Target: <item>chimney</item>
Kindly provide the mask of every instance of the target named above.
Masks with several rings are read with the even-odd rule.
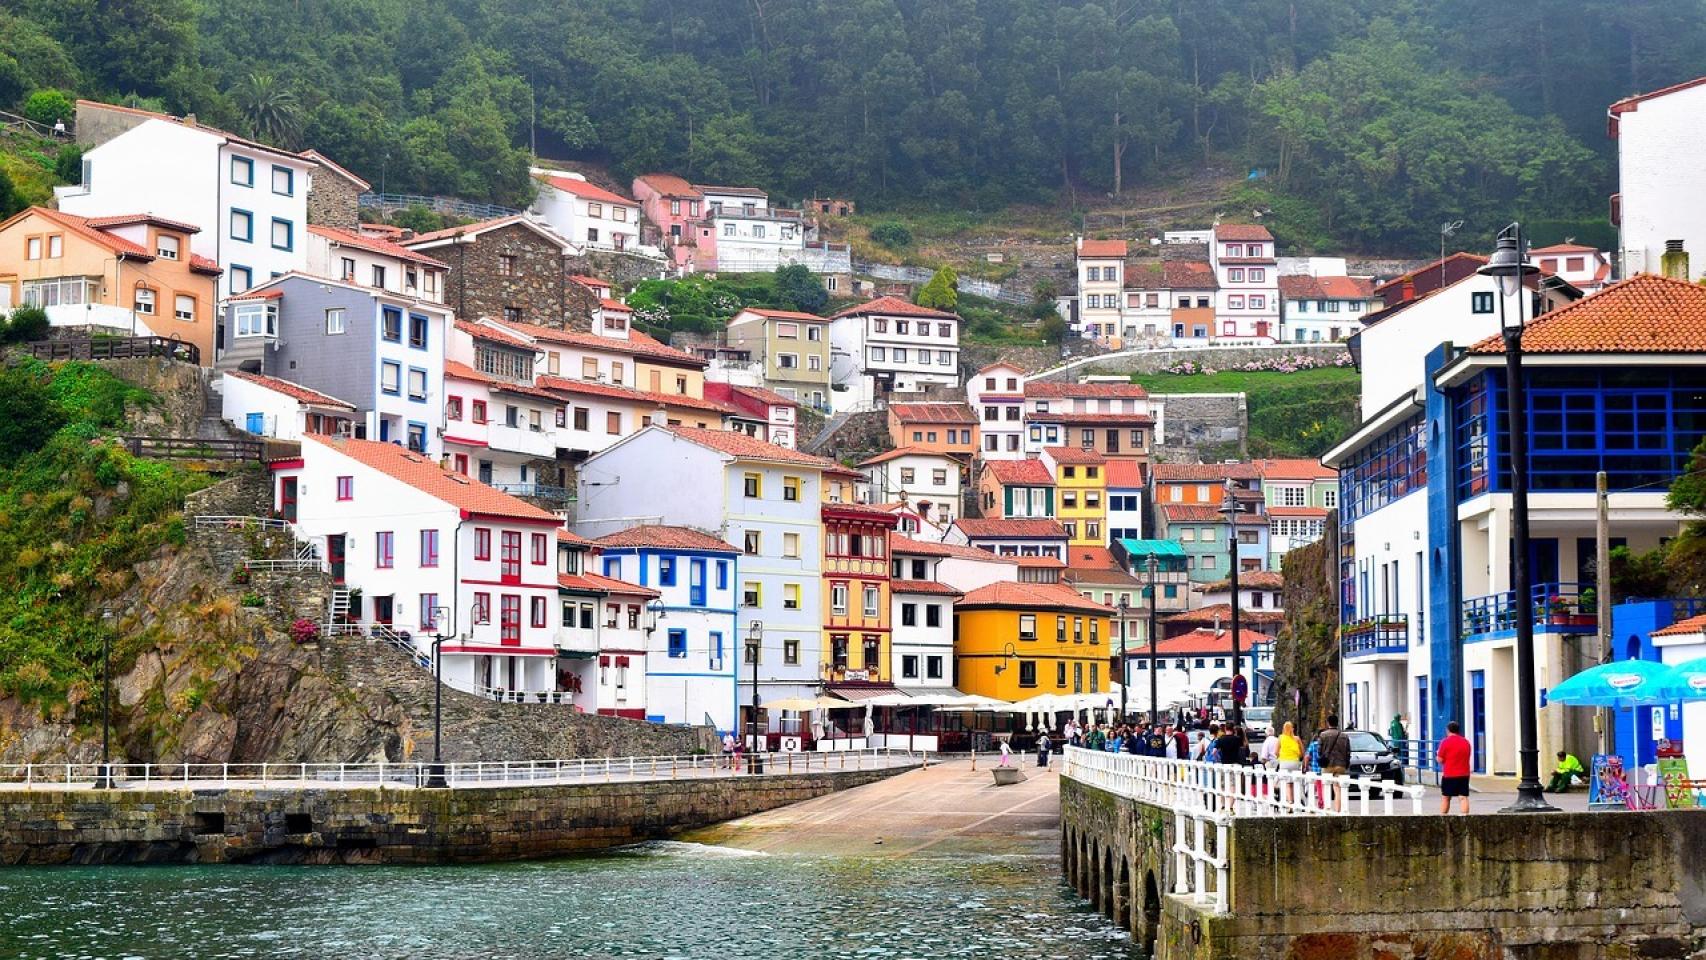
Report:
[[[1401,302],[1407,302],[1415,299],[1415,287],[1413,277],[1407,276],[1403,280],[1401,287]]]
[[[183,121],[184,125],[191,127],[197,126],[197,118],[194,112],[185,114]]]
[[[1685,281],[1689,279],[1689,255],[1684,248],[1684,240],[1666,240],[1665,245],[1665,250],[1661,257],[1661,274],[1666,277]]]

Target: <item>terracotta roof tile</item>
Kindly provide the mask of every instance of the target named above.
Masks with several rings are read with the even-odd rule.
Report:
[[[365,236],[334,228],[310,224],[308,231],[333,243],[440,269],[449,269],[447,264],[381,238]]]
[[[1258,479],[1259,473],[1252,463],[1233,463],[1186,464],[1178,463],[1157,463],[1152,466],[1152,476],[1156,482],[1193,482]]]
[[[1044,413],[1033,411],[1026,413],[1027,420],[1035,422],[1082,425],[1152,426],[1153,419],[1149,414],[1131,412],[1127,413],[1096,413],[1065,411],[1059,411]]]
[[[896,593],[958,597],[963,596],[963,591],[935,581],[899,579],[891,580],[891,592]]]
[[[559,394],[594,396],[652,406],[677,407],[716,413],[720,415],[735,413],[731,407],[714,401],[677,394],[665,394],[639,390],[621,385],[576,380],[550,375],[539,375],[538,384],[544,390]]]
[[[1706,351],[1706,287],[1685,281],[1644,273],[1610,285],[1587,297],[1534,319],[1524,329],[1521,348],[1525,354],[1561,353],[1602,354],[1699,353]],[[1468,348],[1472,354],[1503,354],[1503,336],[1494,335]]]
[[[1070,546],[1068,553],[1068,567],[1073,570],[1118,570],[1122,569],[1109,550],[1105,547],[1083,546]]]
[[[1147,391],[1140,385],[1133,383],[1095,382],[1081,383],[1066,383],[1047,381],[1028,381],[1023,385],[1025,397],[1036,399],[1142,399],[1148,396]]]
[[[1283,588],[1284,580],[1282,573],[1272,571],[1247,571],[1239,574],[1239,589],[1277,590]],[[1230,578],[1202,585],[1202,592],[1209,593],[1231,590]]]
[[[811,322],[827,322],[828,318],[807,312],[764,308],[746,307],[738,311],[736,317],[743,313],[748,313],[767,318]]]
[[[1044,448],[1043,452],[1049,455],[1056,463],[1064,465],[1099,465],[1105,463],[1107,458],[1101,453],[1093,449],[1087,449],[1079,447],[1059,446]]]
[[[607,297],[600,299],[600,309],[620,312],[630,313],[634,312],[632,307],[620,301]]]
[[[1167,260],[1160,262],[1145,262],[1131,264],[1126,271],[1124,288],[1136,290],[1166,290],[1211,291],[1218,289],[1218,283],[1213,269],[1207,262],[1198,260]],[[1170,308],[1173,304],[1161,304]]]
[[[1273,241],[1274,237],[1266,227],[1256,224],[1219,224],[1214,227],[1213,233],[1217,240],[1234,242],[1245,241]]]
[[[1231,605],[1223,603],[1206,606],[1162,618],[1167,622],[1192,623],[1213,623],[1217,617],[1223,625],[1230,626]],[[1244,623],[1251,623],[1265,625],[1283,623],[1285,616],[1283,612],[1268,609],[1260,610],[1249,609],[1240,607],[1241,630]]]
[[[1598,248],[1574,243],[1560,243],[1544,247],[1534,248],[1529,249],[1530,255],[1549,254],[1576,254],[1599,253]]]
[[[953,320],[960,319],[956,314],[917,305],[900,298],[892,296],[883,296],[849,308],[834,314],[831,319],[861,315],[920,317]]]
[[[1706,632],[1706,613],[1682,620],[1669,626],[1653,631],[1652,636],[1656,637],[1686,635]]]
[[[562,521],[559,517],[471,478],[447,470],[431,459],[392,443],[344,438],[332,438],[309,434],[303,440],[319,444],[390,476],[467,513],[504,517],[518,520],[558,525]]]
[[[890,532],[890,552],[911,555],[932,556],[945,558],[950,557],[996,563],[1016,564],[1017,558],[1000,556],[991,551],[972,546],[922,541],[910,538],[898,533]]]
[[[1701,85],[1706,83],[1706,75],[1659,89],[1630,96],[1615,102],[1609,107],[1609,113],[1614,116],[1627,112],[1636,111],[1641,102],[1665,96]]]
[[[37,214],[50,221],[58,224],[87,240],[123,256],[146,260],[154,260],[153,253],[130,241],[91,226],[86,218],[56,210],[40,207],[29,207],[6,222],[8,224],[28,214]]]
[[[959,462],[952,456],[942,452],[918,447],[902,446],[869,458],[859,463],[860,467],[869,466],[888,462],[906,456],[919,456],[936,458],[941,460]]]
[[[890,415],[903,423],[977,424],[977,417],[965,403],[932,402],[924,403],[891,403],[888,408]]]
[[[711,535],[691,528],[679,526],[645,524],[615,532],[596,539],[597,544],[605,548],[653,548],[695,550],[733,554],[737,552],[734,547]]]
[[[489,324],[458,320],[454,324],[454,329],[467,334],[475,339],[493,342],[532,353],[539,351],[537,346],[512,333]]]
[[[1313,518],[1324,519],[1330,511],[1324,507],[1307,507],[1267,506],[1266,512],[1270,518]]]
[[[969,539],[1068,539],[1067,533],[1056,520],[1044,518],[961,518],[953,522]]]
[[[586,200],[597,201],[629,206],[638,206],[636,201],[596,186],[587,181],[567,176],[544,175],[542,179],[551,186]]]
[[[834,461],[775,445],[741,433],[731,431],[680,427],[673,427],[669,430],[685,439],[741,459],[752,459],[794,464],[820,468],[839,468],[839,464]]]
[[[1183,504],[1164,503],[1160,507],[1164,517],[1168,522],[1202,523],[1211,522],[1224,522],[1225,518],[1217,506],[1201,504]]]
[[[1200,628],[1170,639],[1158,641],[1155,646],[1156,655],[1161,657],[1197,654],[1230,654],[1232,650],[1231,629],[1223,627],[1219,632],[1211,628]],[[1252,649],[1252,645],[1274,642],[1273,636],[1241,628],[1239,632],[1241,650],[1245,655]],[[1136,658],[1147,657],[1149,650],[1148,645],[1134,645],[1128,652],[1128,657]]]
[[[191,234],[200,232],[200,228],[195,225],[158,216],[148,213],[134,213],[121,215],[113,215],[86,218],[85,222],[91,227],[104,230],[112,227],[146,223],[153,224],[167,229]]]
[[[1141,467],[1136,461],[1116,458],[1107,462],[1105,472],[1106,487],[1110,489],[1140,489],[1145,486]]]
[[[701,191],[683,178],[676,175],[664,173],[650,173],[639,176],[636,180],[644,182],[659,194],[664,196],[697,199],[703,199]]]
[[[957,605],[955,609],[996,608],[1036,610],[1061,610],[1094,614],[1112,614],[1111,608],[1085,598],[1076,590],[1064,584],[998,582],[981,587],[966,594]]]
[[[458,361],[444,361],[444,376],[462,380],[485,384],[492,390],[512,393],[549,401],[556,405],[562,403],[563,399],[546,389],[532,385],[507,380],[482,373]]]
[[[641,332],[631,330],[628,340],[614,339],[587,332],[554,328],[518,321],[509,321],[502,324],[506,328],[537,340],[567,345],[630,354],[680,366],[693,366],[702,369],[708,365],[707,361],[664,344]]]
[[[1102,240],[1084,239],[1079,243],[1076,256],[1080,259],[1123,259],[1128,253],[1128,243],[1124,240]]]
[[[1065,567],[1064,563],[1054,557],[1038,555],[1034,556],[1020,555],[1009,558],[1019,566],[1025,568],[1050,568],[1061,569]]]
[[[189,261],[192,271],[218,276],[223,270],[216,261],[197,254],[192,254]]]
[[[1341,276],[1329,276],[1283,275],[1278,278],[1278,287],[1282,297],[1293,300],[1367,300],[1373,297],[1374,284],[1370,279]]]
[[[265,375],[234,370],[224,372],[224,376],[245,380],[302,402],[321,406],[336,407],[353,411],[355,406],[347,402],[293,382]]]
[[[1034,459],[1004,460],[986,461],[984,470],[1003,486],[1053,486],[1054,480],[1046,466]]]
[[[655,589],[591,573],[577,575],[559,574],[558,579],[559,588],[593,593],[632,595],[651,597],[661,597],[661,592]]]
[[[1336,479],[1338,475],[1336,470],[1324,466],[1316,460],[1307,458],[1279,458],[1275,459],[1259,459],[1252,461],[1256,474],[1265,480],[1323,480]]]

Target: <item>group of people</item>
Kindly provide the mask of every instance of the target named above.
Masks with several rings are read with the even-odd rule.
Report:
[[[1306,744],[1296,734],[1292,723],[1286,722],[1280,734],[1262,739],[1259,751],[1252,748],[1248,731],[1240,724],[1210,722],[1205,730],[1197,729],[1194,738],[1176,718],[1165,721],[1102,724],[1098,722],[1086,726],[1071,718],[1061,730],[1061,744],[1114,753],[1235,765],[1257,765],[1279,770],[1323,770],[1318,740]],[[1037,737],[1037,766],[1046,768],[1056,744],[1046,731]],[[1341,771],[1349,766],[1349,740],[1343,739]]]

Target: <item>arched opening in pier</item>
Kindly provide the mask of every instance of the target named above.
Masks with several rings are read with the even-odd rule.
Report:
[[[1114,870],[1112,918],[1115,924],[1125,931],[1131,929],[1131,892],[1129,860],[1123,856],[1119,856]]]
[[[1152,870],[1145,874],[1140,928],[1135,935],[1149,957],[1153,957],[1158,936],[1158,931],[1161,912],[1161,902],[1156,875]]]

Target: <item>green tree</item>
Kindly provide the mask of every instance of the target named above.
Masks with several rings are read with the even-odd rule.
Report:
[[[897,221],[884,221],[875,225],[869,233],[872,241],[890,250],[900,250],[911,246],[913,242],[912,232],[906,225]]]
[[[780,266],[774,271],[773,284],[776,301],[788,308],[814,314],[822,310],[828,301],[828,293],[822,281],[803,264]]]
[[[69,122],[75,117],[75,104],[71,97],[61,91],[54,89],[40,89],[31,93],[25,101],[23,109],[25,117],[37,123],[49,127],[60,121]]]
[[[54,158],[54,178],[61,183],[73,184],[81,182],[82,172],[82,160],[84,149],[80,144],[70,143],[60,147]]]
[[[1046,342],[1057,344],[1063,343],[1069,331],[1066,321],[1056,312],[1044,318],[1039,322],[1038,333]]]
[[[918,293],[915,300],[921,306],[950,311],[958,307],[958,277],[951,267],[944,265],[938,269],[931,279]]]
[[[302,128],[302,113],[301,104],[297,96],[272,74],[264,72],[251,72],[231,92],[231,97],[253,134],[261,140],[287,148],[294,147]]]
[[[0,465],[12,465],[21,457],[42,447],[66,420],[62,410],[40,378],[21,366],[0,367]]]
[[[50,320],[44,308],[26,304],[15,308],[8,317],[4,331],[0,336],[0,341],[11,343],[29,342],[44,339],[50,330]]]
[[[0,167],[0,221],[8,218],[23,209],[27,205],[16,188],[10,176],[4,169]]]

